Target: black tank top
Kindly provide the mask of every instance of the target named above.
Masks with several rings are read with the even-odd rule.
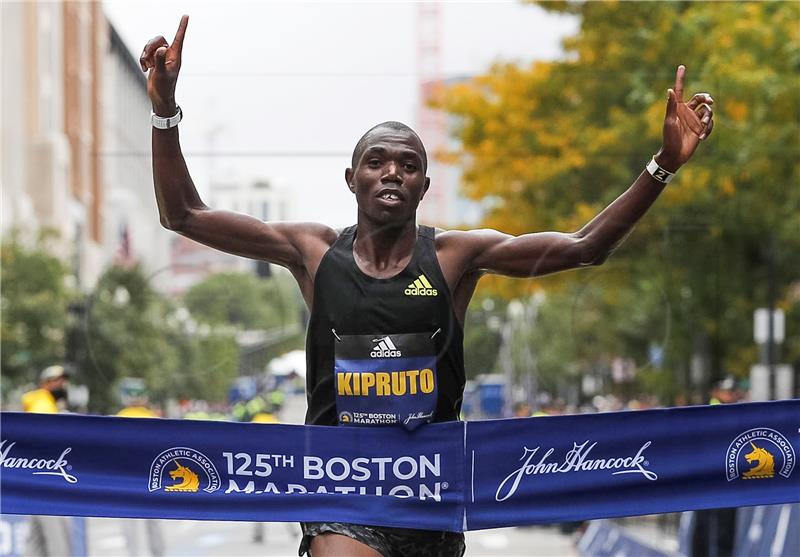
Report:
[[[334,376],[334,354],[337,335],[364,335],[432,332],[436,355],[437,402],[433,422],[451,421],[459,418],[465,380],[463,353],[463,332],[453,310],[451,294],[442,274],[436,254],[434,240],[435,230],[420,224],[412,257],[406,268],[394,277],[381,280],[367,275],[356,265],[353,252],[356,229],[355,225],[344,230],[323,257],[315,277],[314,296],[306,340],[308,409],[305,420],[308,425],[338,425]]]

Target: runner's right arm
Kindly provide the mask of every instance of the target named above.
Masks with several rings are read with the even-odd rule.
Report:
[[[246,257],[268,261],[290,268],[294,273],[313,276],[321,253],[335,240],[336,232],[327,226],[310,223],[267,223],[247,215],[229,211],[211,209],[203,203],[193,183],[180,147],[177,126],[163,131],[154,127],[152,131],[152,150],[155,191],[162,225],[191,239],[223,251]],[[162,35],[147,42],[140,58],[141,71],[149,71],[147,89],[155,114],[164,117],[176,115],[175,88],[180,67],[182,46],[189,18],[184,14],[171,46]]]

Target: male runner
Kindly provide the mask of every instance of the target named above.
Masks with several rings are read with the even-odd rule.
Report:
[[[683,102],[684,66],[678,66],[674,90],[669,89],[662,147],[647,167],[624,193],[581,229],[574,233],[536,232],[515,237],[493,230],[439,231],[416,223],[416,209],[429,187],[426,152],[420,138],[405,125],[390,121],[372,128],[359,140],[344,178],[357,203],[357,224],[340,232],[317,223],[265,222],[243,214],[211,209],[202,202],[192,182],[180,148],[176,122],[182,118],[174,97],[188,17],[184,15],[171,45],[160,35],[147,43],[140,58],[141,69],[148,72],[148,92],[154,110],[152,142],[155,188],[161,221],[166,228],[223,251],[284,266],[292,272],[311,311],[307,340],[307,423],[329,425],[393,424],[411,429],[428,422],[458,420],[464,384],[462,326],[467,306],[481,275],[491,273],[517,277],[531,277],[603,262],[653,203],[675,171],[689,159],[713,128],[711,95],[700,93]],[[305,524],[301,553],[309,549],[314,557],[334,555],[462,555],[465,548],[461,534],[331,523]],[[374,372],[348,371],[348,361],[380,361]]]

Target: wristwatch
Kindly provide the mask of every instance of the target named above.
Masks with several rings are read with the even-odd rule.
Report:
[[[151,120],[152,126],[158,129],[169,129],[177,126],[181,122],[183,115],[181,107],[176,104],[177,113],[170,117],[162,117],[157,115],[153,112],[151,115]]]

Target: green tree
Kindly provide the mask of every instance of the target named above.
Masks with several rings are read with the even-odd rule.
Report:
[[[150,285],[147,277],[139,266],[129,268],[112,266],[103,273],[91,295],[85,302],[85,313],[77,338],[79,342],[76,358],[79,364],[79,380],[90,388],[90,411],[102,413],[115,412],[118,408],[116,388],[118,380],[124,377],[144,377],[149,396],[155,400],[162,400],[174,392],[176,378],[182,371],[180,334],[168,325],[169,305]]]
[[[228,273],[214,275],[195,285],[184,295],[184,301],[193,318],[213,331],[229,331],[256,330],[264,333],[264,340],[254,345],[242,346],[239,352],[238,369],[241,374],[257,374],[263,371],[269,360],[289,350],[302,348],[303,344],[301,317],[301,302],[297,288],[289,274],[278,272],[268,279],[260,279],[250,273]]]
[[[67,285],[68,273],[64,264],[52,254],[51,244],[58,239],[54,232],[43,229],[29,247],[18,230],[10,232],[2,243],[2,259],[0,263],[0,280],[2,287],[0,298],[0,352],[2,359],[2,375],[6,392],[18,384],[35,381],[38,371],[48,365],[62,361],[65,355],[65,328],[67,321],[67,310],[71,293]]]
[[[502,299],[496,300],[488,296],[475,296],[471,302],[465,318],[464,329],[464,354],[465,372],[467,379],[473,379],[482,374],[488,374],[496,372],[498,353],[502,343],[501,330],[505,317],[506,305]]]
[[[213,402],[223,402],[227,400],[228,392],[233,380],[238,376],[239,368],[239,348],[234,334],[218,332],[213,332],[202,336],[194,335],[190,337],[188,365],[181,368],[180,372],[173,377],[173,384],[171,391],[183,398],[201,399]]]
[[[193,286],[184,296],[184,302],[194,318],[200,322],[212,325],[231,325],[245,329],[268,329],[276,327],[286,327],[297,323],[299,316],[299,307],[295,287],[287,282],[287,277],[275,276],[266,280],[258,278],[251,273],[227,272],[213,275]]]
[[[712,93],[716,100],[714,133],[677,177],[631,237],[604,268],[560,275],[537,282],[552,291],[587,280],[582,276],[607,272],[616,279],[597,292],[597,299],[616,338],[629,339],[625,332],[637,329],[634,314],[617,315],[610,303],[622,290],[651,281],[657,288],[639,293],[642,307],[658,307],[661,297],[669,307],[672,330],[666,350],[665,368],[670,379],[649,385],[684,384],[692,353],[702,352],[711,368],[706,382],[728,373],[744,376],[757,356],[752,340],[752,309],[767,304],[768,282],[773,282],[777,304],[788,312],[787,330],[800,329],[800,314],[792,286],[800,277],[800,235],[800,188],[800,125],[800,4],[791,2],[623,2],[542,2],[543,9],[574,14],[580,18],[580,32],[565,41],[566,59],[524,67],[499,63],[486,74],[449,88],[438,105],[458,118],[453,132],[462,146],[445,157],[463,166],[465,194],[489,206],[484,225],[515,233],[543,230],[577,230],[630,184],[659,146],[667,90],[679,62],[687,65],[687,89]],[[510,297],[528,294],[532,287],[525,282],[487,281],[489,288]],[[784,347],[784,361],[800,358],[800,337],[793,334]],[[632,340],[621,347],[609,338],[606,352],[641,350],[641,342]]]

